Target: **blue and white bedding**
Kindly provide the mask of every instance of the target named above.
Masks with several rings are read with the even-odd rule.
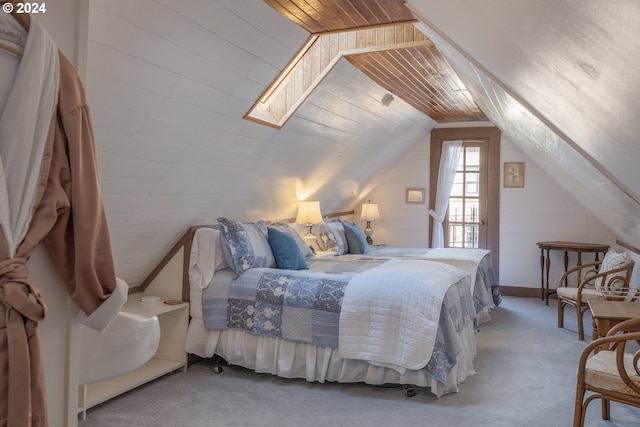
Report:
[[[422,259],[440,262],[460,268],[468,272],[471,277],[472,293],[477,313],[482,314],[481,320],[488,320],[488,312],[500,304],[501,300],[497,277],[491,259],[491,251],[486,249],[458,248],[416,248],[382,247],[372,246],[366,255],[354,255],[346,253],[332,258],[348,261],[357,260],[386,259]]]
[[[277,337],[322,346],[337,347],[340,310],[344,296],[344,290],[351,278],[358,273],[385,263],[385,259],[360,262],[318,263],[311,261],[308,270],[285,270],[269,268],[251,268],[234,280],[215,281],[204,290],[202,298],[202,309],[205,328],[213,329],[241,329],[256,334]]]
[[[229,275],[219,275],[225,279],[217,283],[215,275],[212,283],[202,291],[202,310],[204,326],[208,329],[236,329],[262,336],[266,336],[323,347],[337,348],[341,357],[357,359],[393,368],[401,374],[407,369],[416,369],[415,361],[422,360],[421,369],[427,370],[430,375],[444,383],[464,347],[475,349],[475,343],[460,345],[462,330],[474,322],[475,312],[469,288],[469,277],[464,271],[451,267],[443,274],[443,266],[437,263],[411,260],[353,260],[310,259],[309,270],[282,270],[270,268],[251,268],[235,279],[231,279]],[[386,279],[367,290],[366,283],[373,277],[392,277],[391,281]],[[349,310],[347,318],[357,318],[358,322],[352,324],[340,314],[345,307]],[[349,296],[349,282],[354,280],[353,296]],[[359,341],[355,346],[349,344],[354,337]],[[385,327],[396,325],[395,332]],[[374,315],[366,319],[366,310]],[[379,317],[381,312],[385,312],[384,318]],[[370,300],[363,306],[364,298]]]
[[[262,372],[289,378],[304,378],[308,381],[364,382],[370,384],[410,384],[429,387],[436,396],[458,391],[458,385],[475,372],[473,362],[476,355],[477,309],[487,298],[475,293],[486,286],[471,286],[482,276],[485,284],[490,283],[489,269],[482,272],[483,259],[470,271],[446,265],[447,261],[430,262],[422,258],[430,249],[403,250],[391,248],[372,249],[369,254],[325,257],[311,257],[296,246],[307,247],[295,230],[285,223],[281,229],[291,235],[287,251],[300,252],[305,260],[298,270],[286,270],[258,263],[262,258],[269,259],[269,247],[272,243],[261,222],[236,224],[229,222],[232,226],[220,229],[201,228],[196,231],[189,247],[190,319],[185,351],[203,357],[219,355],[231,363]],[[354,347],[364,354],[347,356],[347,344],[341,341],[341,331],[349,329],[343,323],[349,319],[341,315],[355,306],[366,310],[356,317],[367,316],[367,305],[358,304],[365,299],[388,300],[392,308],[372,305],[371,318],[357,327],[362,329],[355,334],[368,340]],[[387,310],[401,319],[407,313],[427,313],[427,317],[414,323],[429,325],[396,337],[387,332],[382,339],[397,339],[393,342],[376,342],[378,330],[385,333],[386,326],[407,321],[396,319],[376,324],[376,311]],[[436,281],[435,289],[422,294],[423,289],[403,297],[398,285],[412,282],[407,274],[415,268],[421,271],[417,275],[424,284]],[[412,360],[387,359],[374,351],[377,345],[378,350],[402,348],[397,353]],[[386,292],[388,297],[367,296],[367,282]],[[429,268],[454,272],[454,277],[435,279]],[[377,275],[378,270],[394,264],[403,272]],[[414,353],[404,345],[412,340],[412,333],[420,337]],[[428,307],[405,304],[428,299]],[[351,283],[358,296],[350,302],[349,291]],[[250,236],[261,238],[260,245],[253,244]]]

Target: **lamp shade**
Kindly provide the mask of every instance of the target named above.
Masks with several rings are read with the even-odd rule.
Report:
[[[377,220],[381,218],[379,212],[377,203],[363,203],[361,213],[360,220],[364,220],[368,221]]]
[[[323,221],[319,201],[300,201],[299,204],[297,216],[295,222],[297,224],[318,224]]]

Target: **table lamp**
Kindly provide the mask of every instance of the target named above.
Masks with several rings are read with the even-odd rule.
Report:
[[[299,202],[298,213],[295,222],[297,224],[307,226],[307,233],[303,237],[309,246],[312,246],[316,239],[312,232],[312,228],[314,224],[318,224],[323,221],[319,201],[312,201],[308,200]]]
[[[373,230],[371,227],[371,221],[380,219],[380,216],[377,203],[371,203],[369,200],[369,203],[363,203],[362,206],[360,220],[366,220],[366,227],[364,231],[368,245],[372,245],[373,241],[371,237]]]

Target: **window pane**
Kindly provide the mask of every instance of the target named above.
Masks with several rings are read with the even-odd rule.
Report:
[[[460,173],[456,173],[456,174],[452,188],[451,193],[451,197],[459,197],[463,196],[463,184],[464,174]]]
[[[464,171],[465,167],[465,159],[464,152],[462,152],[459,157],[457,166],[456,171]]]
[[[466,168],[464,168],[468,171],[480,171],[480,147],[470,147],[466,149]]]
[[[479,220],[478,215],[478,211],[479,201],[476,199],[466,199],[465,208],[465,222],[478,222]]]
[[[451,198],[449,202],[449,217],[448,222],[462,222],[463,218],[463,203],[462,199],[457,199]]]
[[[449,229],[449,240],[448,247],[459,247],[459,248],[463,247],[463,226],[459,224],[450,224]]]
[[[480,174],[474,172],[472,173],[466,173],[465,176],[466,180],[465,185],[465,196],[478,197],[479,195],[479,182]]]
[[[478,225],[465,225],[465,236],[464,241],[465,239],[464,246],[466,248],[478,248],[478,235],[479,229]]]

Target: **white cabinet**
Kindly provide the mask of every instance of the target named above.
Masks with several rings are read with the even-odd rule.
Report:
[[[78,402],[78,413],[82,414],[83,420],[86,416],[86,410],[94,406],[161,376],[179,369],[187,370],[187,355],[185,351],[185,343],[187,331],[189,310],[189,304],[184,302],[173,305],[166,304],[162,301],[154,303],[143,303],[138,299],[130,299],[123,307],[123,311],[132,313],[145,317],[158,316],[161,334],[158,348],[156,354],[144,365],[133,371],[115,378],[92,384],[80,386]]]

